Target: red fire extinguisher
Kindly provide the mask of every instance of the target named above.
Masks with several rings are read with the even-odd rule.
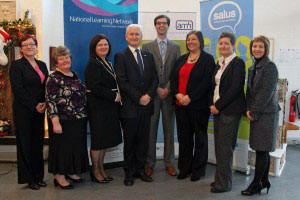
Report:
[[[297,101],[298,94],[297,93],[298,90],[294,90],[296,91],[292,91],[292,94],[290,100],[290,109],[289,118],[289,122],[295,122],[296,118]]]

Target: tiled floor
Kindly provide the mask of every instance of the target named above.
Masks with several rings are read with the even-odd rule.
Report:
[[[166,174],[164,169],[163,162],[160,160],[155,169],[153,177],[154,183],[147,183],[136,180],[134,186],[128,187],[123,185],[124,174],[122,169],[118,168],[107,170],[108,174],[114,177],[114,181],[108,184],[101,184],[91,183],[87,173],[83,175],[87,181],[82,184],[77,184],[75,189],[66,191],[54,187],[53,182],[53,178],[51,174],[46,173],[45,181],[48,183],[48,187],[35,191],[28,189],[26,185],[17,185],[17,172],[15,164],[0,163],[0,174],[11,171],[8,175],[0,175],[0,200],[20,200],[24,199],[37,200],[46,200],[50,199],[65,200],[71,199],[76,200],[102,199],[109,200],[171,200],[178,199],[182,200],[205,199],[223,200],[242,199],[250,199],[295,200],[300,199],[300,189],[299,185],[300,177],[300,146],[289,146],[287,150],[287,163],[283,172],[280,178],[271,178],[272,186],[268,195],[265,189],[260,196],[256,195],[252,197],[245,197],[240,195],[240,191],[246,187],[252,179],[252,176],[245,176],[244,174],[234,173],[233,186],[233,190],[229,192],[220,194],[214,194],[210,193],[210,184],[213,179],[215,169],[215,165],[208,165],[206,177],[197,182],[192,182],[188,179],[180,181]],[[44,166],[47,170],[47,165]]]

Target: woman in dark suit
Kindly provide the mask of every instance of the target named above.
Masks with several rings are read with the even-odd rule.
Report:
[[[237,57],[233,50],[235,43],[235,36],[231,33],[223,32],[218,39],[218,45],[219,51],[222,57],[218,60],[217,66],[213,75],[213,89],[210,96],[210,109],[214,116],[214,140],[215,144],[216,166],[215,179],[211,186],[211,192],[218,193],[230,191],[232,187],[232,166],[233,152],[235,148],[240,120],[242,115],[245,111],[246,106],[244,90],[245,80],[245,63],[241,58]]]
[[[186,37],[186,44],[188,53],[178,58],[176,62],[171,80],[171,89],[176,98],[176,103],[175,110],[177,125],[177,129],[179,145],[179,150],[178,167],[180,172],[177,177],[178,180],[184,179],[191,173],[191,181],[198,181],[205,173],[208,155],[208,135],[207,137],[208,119],[210,114],[208,104],[208,96],[211,89],[211,79],[215,66],[214,58],[203,50],[204,46],[203,34],[199,31],[190,31]]]
[[[54,73],[50,74],[46,84],[46,100],[49,129],[49,155],[48,172],[54,174],[54,185],[63,189],[73,189],[74,186],[69,182],[67,180],[77,183],[86,181],[78,175],[87,171],[88,167],[87,136],[87,122],[86,99],[86,89],[85,87],[78,77],[76,73],[71,71],[71,65],[72,65],[70,52],[68,48],[60,46],[53,50],[52,55],[56,70]]]
[[[22,58],[12,62],[9,76],[14,97],[13,106],[14,123],[16,132],[17,150],[18,182],[20,184],[28,183],[29,189],[38,190],[42,187],[46,187],[48,185],[43,181],[44,175],[43,150],[44,130],[45,95],[45,81],[48,76],[48,71],[45,63],[35,59],[37,48],[37,41],[35,37],[31,35],[24,35],[19,42],[20,51],[23,55]]]
[[[85,70],[85,79],[88,92],[87,94],[88,102],[88,114],[91,132],[91,149],[90,154],[94,171],[90,173],[92,181],[99,183],[107,183],[113,180],[113,178],[107,175],[104,169],[103,165],[105,153],[105,149],[111,148],[116,146],[122,142],[122,138],[119,117],[121,98],[118,85],[116,81],[116,76],[112,64],[108,61],[107,56],[110,54],[111,48],[110,42],[105,35],[95,35],[90,44],[90,59]]]
[[[250,121],[250,138],[249,140],[251,148],[256,151],[255,175],[253,180],[247,189],[242,191],[242,195],[247,195],[249,196],[261,192],[262,189],[267,188],[267,193],[271,185],[268,178],[270,163],[270,157],[269,153],[275,150],[276,137],[279,120],[279,112],[280,108],[278,103],[277,94],[278,71],[276,65],[268,58],[270,43],[266,37],[262,36],[257,36],[250,43],[250,51],[255,60],[255,62],[253,66],[248,69],[248,84],[246,97],[247,105],[247,116]]]

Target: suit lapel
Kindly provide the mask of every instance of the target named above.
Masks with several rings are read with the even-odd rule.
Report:
[[[159,61],[161,62],[162,65],[162,59],[160,54],[159,47],[157,41],[157,39],[155,39],[153,43],[153,48],[155,53],[157,57],[158,59],[159,57]]]
[[[201,67],[202,63],[201,65],[204,56],[205,54],[205,53],[203,50],[200,55],[200,56],[192,69],[191,74],[192,72],[192,71],[197,70],[197,68]]]
[[[41,79],[40,78],[39,74],[37,72],[25,57],[24,56],[22,57],[25,67],[30,71],[31,71],[35,79],[39,80],[39,83]],[[45,76],[45,77],[47,76],[47,72],[43,72],[45,71],[41,69],[43,67],[38,66],[40,67],[40,69]],[[38,63],[39,63],[36,59],[36,63],[39,65]],[[44,82],[46,80],[45,78]]]
[[[258,64],[256,67],[256,69],[257,69],[265,65],[265,62],[266,64],[269,60],[269,59],[267,56],[263,58],[262,59]]]
[[[172,46],[172,45],[169,40],[167,43],[167,48],[166,52],[165,61],[166,62],[171,52]]]
[[[148,65],[147,58],[147,54],[143,51],[141,51],[141,53],[143,61],[144,67],[144,69],[143,73],[144,71],[143,76],[144,76],[144,78],[147,73],[149,68]]]
[[[24,64],[27,68],[28,69],[36,74],[38,73],[35,71],[35,70],[26,58],[24,56],[22,57]]]
[[[236,58],[237,57],[233,58],[226,68],[222,74],[220,82],[222,82],[222,81],[232,66],[234,61]]]
[[[212,78],[213,76],[212,80],[214,85],[215,85],[215,77],[217,73],[220,68],[220,65],[217,63],[216,67],[213,73],[213,74]]]
[[[141,76],[143,77],[143,74],[141,74],[139,67],[133,54],[129,48],[127,48],[126,53],[128,57],[130,62]],[[143,57],[142,55],[142,58],[144,61]]]
[[[252,82],[254,69],[252,66],[250,69],[249,67],[248,73],[248,77],[247,84],[250,89],[252,86]]]
[[[267,56],[265,57],[257,64],[256,65],[256,60],[251,71],[251,79],[249,76],[251,87],[255,86],[258,79],[259,81],[260,77],[260,70],[261,72],[260,68],[262,68],[269,60],[269,58]],[[255,75],[254,74],[254,67],[256,68],[255,73]],[[253,76],[256,76],[254,78],[253,77]],[[253,79],[253,82],[252,80]]]

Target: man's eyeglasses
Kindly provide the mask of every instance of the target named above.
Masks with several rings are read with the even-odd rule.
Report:
[[[37,45],[35,44],[31,43],[33,44],[26,44],[20,45],[23,47],[35,47]]]
[[[165,22],[156,22],[156,25],[167,25],[169,23]]]

